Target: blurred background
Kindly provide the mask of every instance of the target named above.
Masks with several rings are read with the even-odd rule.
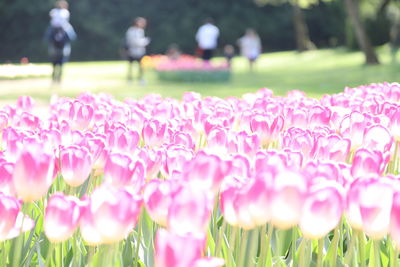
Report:
[[[164,53],[171,43],[177,43],[183,52],[193,54],[196,47],[194,36],[205,17],[212,16],[221,32],[219,43],[220,49],[226,44],[235,44],[237,39],[250,27],[255,29],[261,37],[264,51],[301,50],[307,49],[307,43],[303,46],[296,38],[309,39],[315,47],[321,48],[343,46],[353,49],[358,49],[357,40],[350,19],[346,12],[345,1],[352,1],[359,9],[363,25],[372,45],[381,45],[389,42],[391,21],[389,9],[395,9],[398,0],[332,0],[326,1],[304,0],[261,0],[257,2],[252,0],[222,0],[216,1],[184,0],[112,0],[108,1],[88,0],[70,0],[71,23],[79,36],[73,46],[72,61],[104,60],[119,59],[124,34],[135,16],[142,16],[148,19],[147,35],[151,37],[152,41],[148,48],[148,53],[153,54]],[[49,12],[55,1],[49,0],[0,0],[0,62],[18,62],[22,57],[26,57],[32,62],[40,62],[47,61],[47,47],[43,38],[49,19]]]

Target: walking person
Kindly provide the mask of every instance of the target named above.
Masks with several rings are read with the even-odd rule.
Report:
[[[214,22],[212,18],[207,18],[204,23],[198,30],[196,34],[196,40],[198,44],[198,46],[201,50],[202,52],[201,56],[204,61],[208,63],[208,61],[212,58],[214,50],[217,48],[217,42],[220,32],[218,28],[214,25]]]
[[[240,46],[241,55],[247,58],[249,62],[250,71],[253,71],[253,67],[256,60],[259,56],[261,53],[262,46],[261,45],[261,41],[257,33],[254,29],[247,29],[244,36],[239,39],[238,42],[239,48]]]
[[[50,24],[47,29],[45,37],[48,43],[48,53],[53,67],[52,76],[52,81],[55,83],[60,83],[62,75],[63,64],[68,61],[71,53],[71,41],[76,40],[76,34],[72,26],[69,22],[70,17],[70,13],[68,9],[68,1],[57,1],[54,8],[49,12],[50,18]]]
[[[132,68],[133,62],[138,62],[138,79],[140,84],[144,84],[143,74],[143,70],[142,59],[146,53],[146,46],[150,43],[150,39],[147,37],[145,37],[145,29],[147,25],[147,20],[142,17],[135,18],[131,27],[127,30],[125,38],[126,42],[127,55],[129,63],[128,66],[128,81],[132,81]]]

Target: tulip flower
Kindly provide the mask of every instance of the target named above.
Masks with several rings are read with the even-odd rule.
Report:
[[[363,148],[380,151],[384,153],[384,152],[389,152],[393,142],[393,138],[390,134],[387,128],[384,127],[380,125],[374,125],[364,130],[364,134],[363,143]]]
[[[46,194],[53,181],[54,175],[54,158],[52,154],[45,152],[43,144],[33,143],[28,146],[25,146],[17,157],[14,170],[13,177],[14,186],[17,194],[20,197],[25,201],[29,202],[38,200]]]
[[[167,227],[168,212],[174,197],[175,192],[179,187],[179,185],[169,180],[164,180],[154,179],[147,183],[144,189],[143,196],[144,204],[150,216],[154,221],[162,226]]]
[[[371,151],[367,149],[358,149],[355,153],[351,168],[351,173],[355,178],[360,177],[365,177],[365,176],[369,177],[375,175],[380,175],[382,174],[387,163],[384,158],[384,155],[379,151]]]
[[[224,265],[224,260],[217,258],[202,258],[206,242],[204,234],[196,235],[190,233],[182,235],[170,232],[160,228],[157,232],[155,244],[155,267],[216,267]]]
[[[250,127],[253,133],[257,133],[260,140],[261,145],[264,146],[269,144],[277,139],[278,135],[282,130],[284,125],[284,120],[282,116],[271,117],[265,115],[255,114],[252,118],[250,122]]]
[[[15,196],[15,190],[13,182],[13,176],[14,164],[12,163],[7,162],[4,160],[0,160],[0,192],[6,194],[4,195],[8,195]]]
[[[330,182],[323,182],[318,185],[311,188],[305,199],[299,224],[299,226],[304,236],[311,239],[317,239],[322,238],[325,236],[339,224],[344,208],[344,190],[338,183]]]
[[[210,155],[200,150],[192,160],[186,163],[183,167],[182,175],[184,179],[192,184],[196,184],[200,188],[206,190],[212,190],[213,192],[217,192],[221,183],[231,167],[231,163],[227,161],[221,159],[215,155]]]
[[[168,210],[167,227],[168,229],[177,233],[193,233],[204,232],[208,225],[214,203],[214,198],[210,191],[204,191],[192,184],[188,184],[180,187],[174,194]]]
[[[396,247],[396,248],[400,248],[400,192],[398,191],[394,193],[393,197],[393,201],[391,209],[390,232],[390,235]]]
[[[85,104],[77,100],[71,103],[69,111],[69,121],[72,129],[83,130],[89,128],[90,128],[92,121],[94,113],[94,111],[93,107],[89,104]]]
[[[287,229],[296,225],[300,220],[301,216],[301,212],[308,188],[304,177],[298,172],[287,170],[282,170],[273,178],[272,193],[270,204],[271,210],[271,219],[273,224],[277,227],[283,229]]]
[[[347,216],[349,224],[354,228],[362,230],[369,236],[374,239],[381,239],[389,232],[390,222],[390,215],[392,207],[393,197],[393,185],[385,178],[371,178],[369,179],[355,180],[350,186],[347,196]]]
[[[116,187],[122,187],[127,186],[134,185],[136,189],[140,188],[144,182],[145,174],[145,170],[144,163],[140,160],[134,161],[127,155],[117,153],[113,153],[108,156],[105,164],[104,173],[104,180]]]
[[[250,229],[257,226],[266,224],[271,218],[271,208],[269,204],[271,197],[271,182],[269,178],[264,176],[250,179],[246,184],[237,183],[226,184],[221,194],[221,211],[226,221],[232,225],[241,227],[245,229]]]
[[[52,243],[62,242],[66,240],[72,236],[75,230],[78,226],[79,221],[80,217],[80,210],[79,201],[76,197],[70,196],[66,196],[61,193],[55,193],[49,198],[46,209],[45,213],[44,222],[44,230],[47,237]]]
[[[89,176],[91,172],[93,163],[92,157],[89,151],[86,147],[80,146],[71,146],[60,149],[60,158],[59,158],[61,173],[64,179],[69,186],[76,187],[82,185]]]
[[[13,197],[7,196],[0,192],[0,216],[1,220],[0,227],[0,242],[17,237],[21,233],[30,230],[34,227],[34,223],[32,219],[24,215],[20,212],[21,208],[21,202]]]
[[[162,170],[165,177],[169,177],[173,175],[174,172],[181,172],[183,168],[184,165],[193,158],[193,151],[181,146],[182,145],[176,145],[172,144],[167,147],[165,151],[165,158]]]
[[[118,242],[124,239],[134,229],[141,209],[141,199],[128,193],[126,190],[113,188],[105,185],[95,189],[89,199],[87,199],[82,208],[82,213],[80,223],[80,231],[84,240],[90,245],[107,244]]]
[[[148,145],[150,148],[160,146],[166,141],[165,138],[167,131],[167,125],[159,120],[156,120],[152,119],[154,120],[149,120],[145,122],[142,131],[142,137],[146,145]]]

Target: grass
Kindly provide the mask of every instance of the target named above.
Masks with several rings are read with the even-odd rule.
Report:
[[[129,97],[139,98],[150,93],[156,93],[166,97],[181,98],[183,93],[187,91],[195,91],[200,93],[204,96],[216,96],[220,97],[235,96],[239,97],[245,93],[252,92],[265,87],[272,89],[276,95],[285,95],[289,90],[298,89],[304,91],[309,97],[319,97],[325,94],[339,93],[347,86],[352,87],[377,82],[400,82],[400,65],[390,64],[389,49],[386,45],[377,49],[382,65],[368,66],[363,64],[364,58],[361,52],[348,51],[342,48],[332,49],[324,49],[302,53],[292,51],[268,53],[262,55],[257,62],[256,69],[253,73],[249,72],[246,60],[240,56],[233,59],[233,73],[231,81],[226,83],[188,83],[162,82],[157,79],[157,74],[150,69],[145,73],[146,85],[142,86],[135,82],[127,84],[126,77],[127,62],[123,61],[99,62],[70,62],[65,67],[62,87],[52,87],[49,78],[9,80],[8,81],[0,80],[0,95],[2,99],[13,100],[24,93],[43,100],[48,100],[51,94],[55,92],[60,95],[73,97],[84,91],[109,93],[118,99]]]

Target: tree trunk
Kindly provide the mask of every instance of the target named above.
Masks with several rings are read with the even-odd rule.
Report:
[[[307,50],[311,50],[316,48],[315,46],[310,39],[307,25],[305,21],[304,15],[298,3],[298,0],[294,0],[293,5],[293,20],[295,32],[297,50],[300,52],[306,51]]]
[[[365,56],[366,64],[379,64],[378,58],[373,48],[367,35],[364,27],[361,21],[358,4],[357,0],[344,0],[347,12],[350,20],[353,26],[358,43]]]

